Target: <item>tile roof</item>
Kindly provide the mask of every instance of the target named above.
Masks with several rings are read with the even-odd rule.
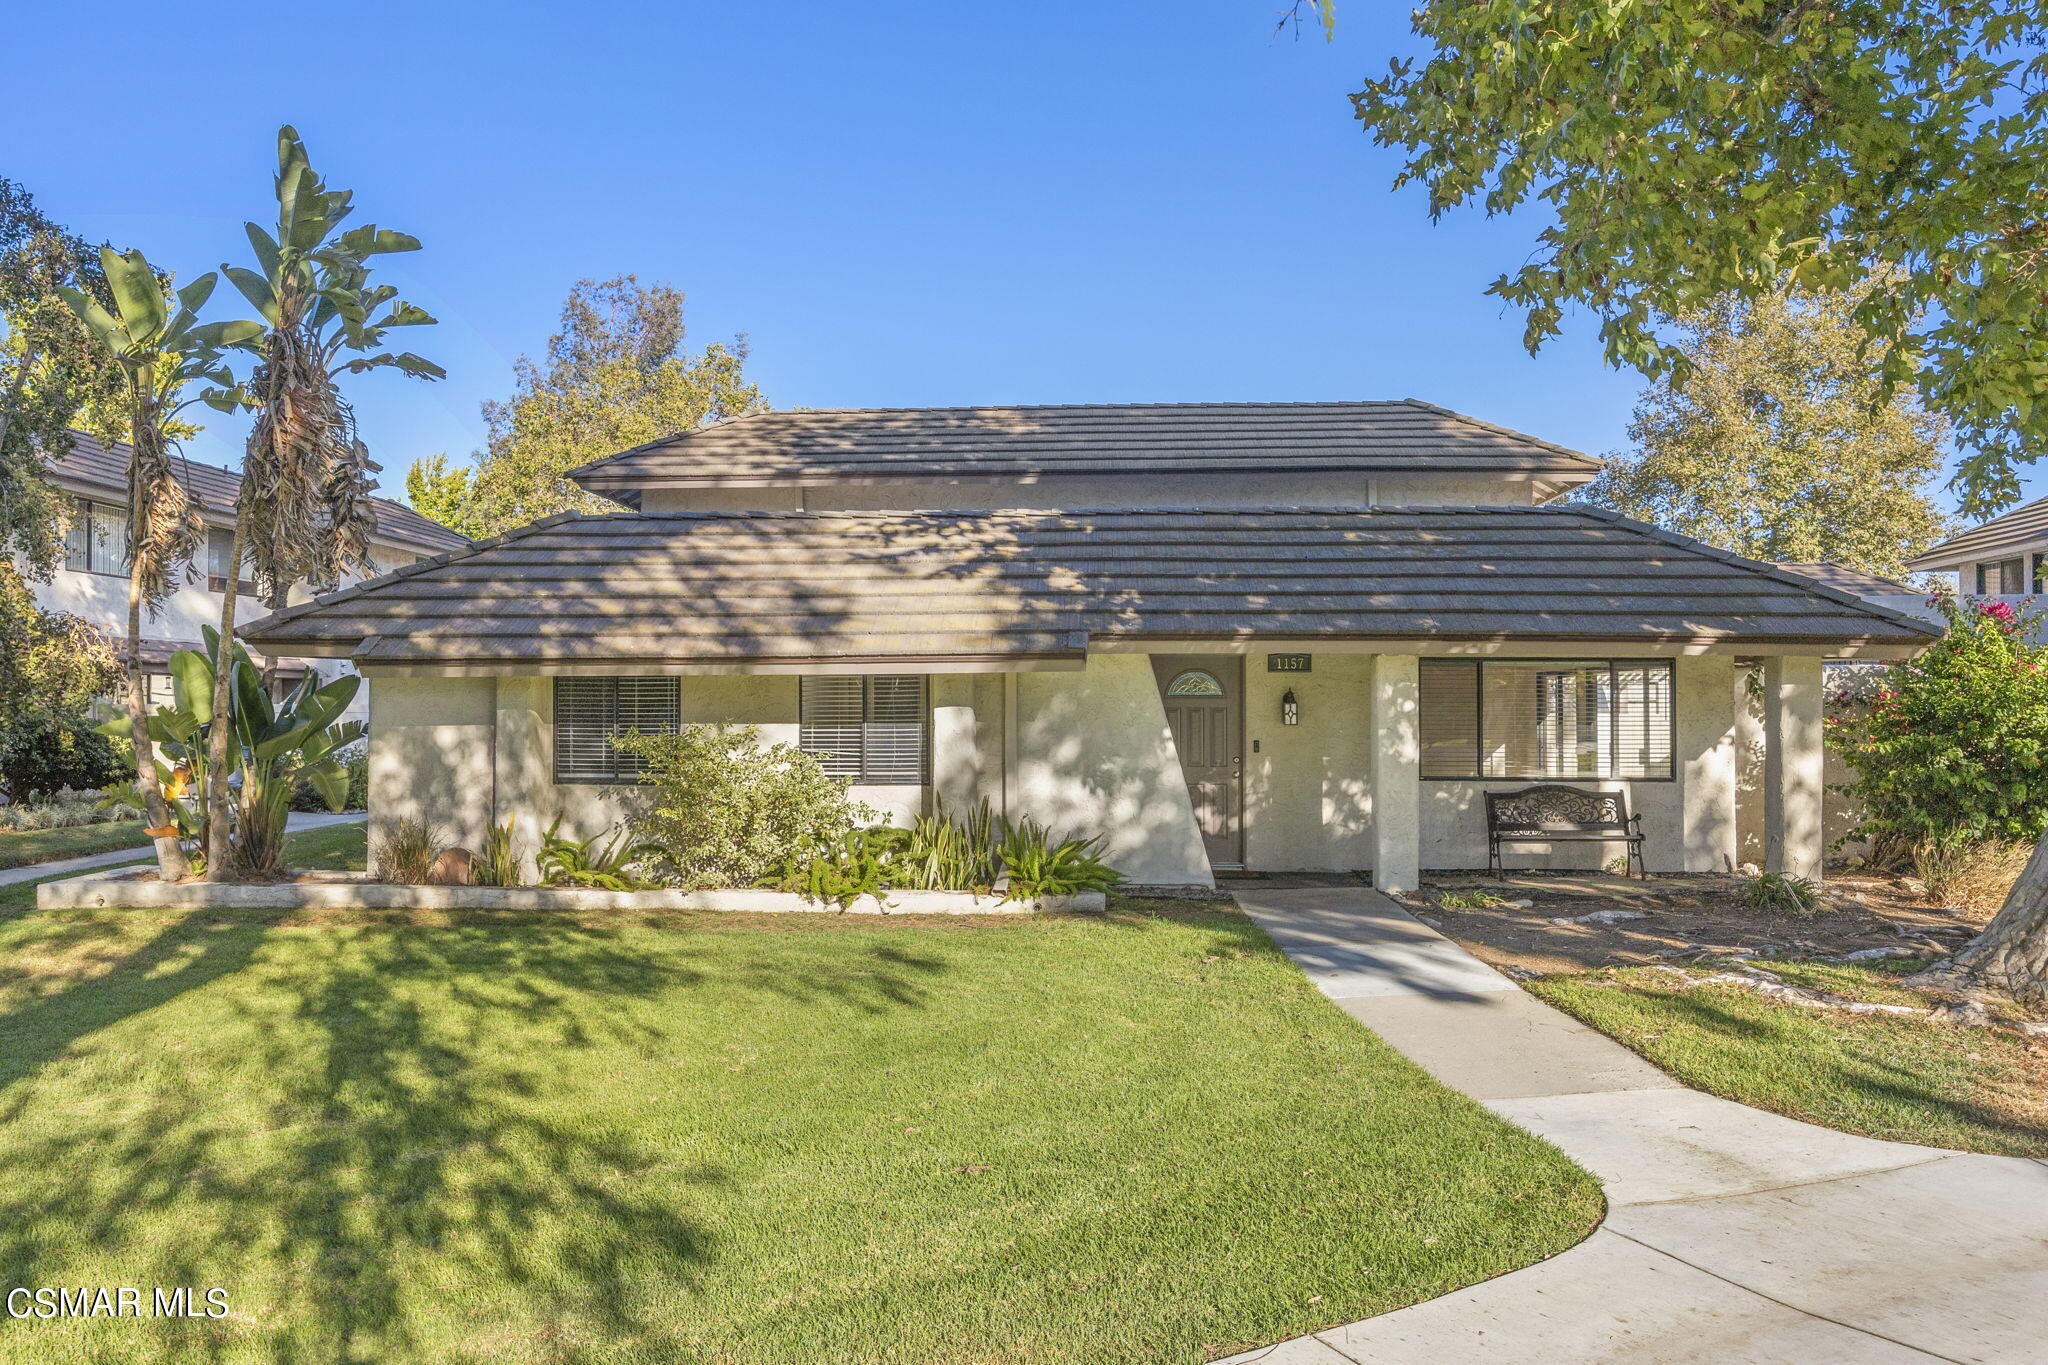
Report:
[[[1906,567],[1919,571],[1955,568],[1964,563],[2001,557],[2001,552],[2048,546],[2048,498],[2041,498],[1973,528],[1908,561]]]
[[[707,513],[559,516],[279,613],[247,628],[258,644],[296,653],[351,653],[362,663],[529,666],[1080,659],[1091,641],[1289,638],[1627,642],[1654,646],[1812,644],[1827,653],[1865,644],[1920,646],[1938,633],[1924,622],[1819,584],[1602,511],[1572,506],[1442,509]]]
[[[1838,590],[1860,596],[1912,594],[1918,591],[1910,585],[1834,562],[1779,562],[1777,568],[1813,579]]]
[[[122,497],[126,496],[128,446],[123,442],[108,445],[85,433],[73,432],[73,450],[49,463],[52,481],[71,492]],[[464,548],[470,544],[468,538],[390,499],[372,498],[379,526],[374,541],[430,553]],[[236,472],[181,458],[182,479],[190,493],[210,512],[231,516],[242,480]]]
[[[656,486],[862,483],[899,478],[1022,476],[1314,472],[1493,473],[1582,482],[1598,472],[1599,462],[1575,451],[1416,400],[1370,402],[1072,405],[763,412],[730,418],[610,456],[572,471],[568,476],[589,490],[605,493]]]

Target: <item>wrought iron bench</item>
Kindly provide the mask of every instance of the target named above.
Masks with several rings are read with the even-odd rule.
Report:
[[[1643,876],[1641,816],[1628,813],[1626,793],[1589,791],[1562,785],[1537,785],[1514,791],[1485,793],[1489,848],[1489,872],[1505,877],[1501,846],[1514,843],[1624,842],[1634,875]]]

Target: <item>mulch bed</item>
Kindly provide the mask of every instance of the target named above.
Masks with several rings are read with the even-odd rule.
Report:
[[[1486,876],[1450,874],[1425,878],[1421,894],[1404,899],[1407,907],[1493,966],[1543,974],[1682,961],[1689,956],[1824,957],[1873,948],[1910,948],[1935,958],[1967,941],[1989,915],[1932,907],[1913,881],[1865,872],[1844,872],[1826,878],[1827,907],[1813,917],[1763,916],[1735,903],[1740,878],[1717,875],[1653,875],[1646,881],[1595,873],[1519,873],[1503,881]],[[1442,893],[1476,890],[1528,905],[1451,909],[1440,904]],[[1614,923],[1554,922],[1617,909],[1643,916]]]

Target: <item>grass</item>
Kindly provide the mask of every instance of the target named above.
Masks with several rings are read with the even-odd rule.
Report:
[[[2048,1055],[2010,1034],[1937,1025],[1915,1019],[1860,1016],[1781,1004],[1734,985],[1680,988],[1669,974],[1649,967],[1552,976],[1526,984],[1536,994],[1622,1042],[1690,1086],[1746,1104],[1829,1127],[1880,1138],[1995,1154],[2048,1156]],[[1896,977],[1921,965],[1772,962],[1769,969],[1784,979],[1874,1003],[1929,1004],[1926,997],[1898,987]]]
[[[222,1286],[233,1311],[222,1321],[13,1321],[0,1336],[0,1360],[860,1362],[1191,1362],[1399,1307],[1534,1261],[1577,1242],[1600,1216],[1598,1187],[1553,1150],[1430,1080],[1330,1005],[1234,907],[1119,901],[1108,915],[1002,919],[739,915],[475,916],[439,925],[134,911],[20,915],[0,921],[0,1283]]]
[[[140,820],[25,831],[0,831],[0,869],[20,867],[45,862],[129,848],[142,849],[147,843]]]

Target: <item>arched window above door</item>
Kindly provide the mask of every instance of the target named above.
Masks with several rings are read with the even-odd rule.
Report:
[[[1166,696],[1222,696],[1225,692],[1216,677],[1207,671],[1199,670],[1187,670],[1175,676],[1166,688]]]

